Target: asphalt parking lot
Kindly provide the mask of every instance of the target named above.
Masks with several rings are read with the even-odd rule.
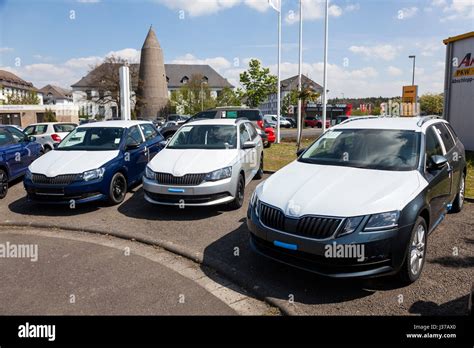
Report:
[[[194,208],[178,209],[167,207],[152,206],[144,201],[141,186],[129,193],[125,202],[116,208],[100,204],[82,206],[72,210],[67,207],[37,205],[26,201],[22,183],[17,183],[12,187],[7,198],[0,203],[0,224],[37,224],[62,228],[97,230],[124,237],[148,240],[180,252],[222,273],[248,290],[265,297],[289,314],[312,315],[459,315],[467,313],[468,295],[472,285],[474,270],[474,204],[467,204],[462,213],[450,215],[429,238],[427,260],[421,279],[411,286],[400,288],[394,280],[385,278],[366,280],[331,280],[275,263],[254,254],[249,248],[248,233],[245,223],[246,209],[250,195],[259,181],[253,181],[246,191],[246,202],[243,208],[237,211],[230,211],[224,208]],[[207,267],[203,268],[211,279],[213,275]]]

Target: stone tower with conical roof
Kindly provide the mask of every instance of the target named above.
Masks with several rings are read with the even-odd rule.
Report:
[[[167,80],[165,70],[163,54],[162,50],[155,33],[151,26],[142,48],[139,74],[139,78],[137,94],[137,105],[138,117],[151,120],[155,119],[164,109],[167,105],[168,101],[168,93]]]

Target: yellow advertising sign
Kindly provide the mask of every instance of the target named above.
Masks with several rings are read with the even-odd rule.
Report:
[[[467,76],[474,75],[474,67],[471,68],[459,69],[455,71],[454,76],[455,77],[463,77]]]

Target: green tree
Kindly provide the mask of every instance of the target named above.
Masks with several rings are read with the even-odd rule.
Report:
[[[6,104],[9,105],[36,105],[40,104],[40,100],[36,92],[32,91],[33,92],[28,92],[24,95],[20,95],[16,93],[8,94]]]
[[[205,80],[204,80],[202,75],[193,75],[187,83],[177,91],[173,91],[171,94],[171,107],[174,108],[181,113],[189,115],[193,115],[203,110],[212,108],[216,106],[216,99],[212,97],[210,88]]]
[[[241,89],[234,90],[228,87],[225,87],[220,93],[217,98],[217,106],[241,106],[241,101],[243,93]]]
[[[420,104],[421,110],[422,112],[427,114],[428,115],[442,115],[443,111],[443,107],[444,101],[443,94],[426,94],[420,97]]]
[[[304,125],[304,120],[306,116],[306,107],[308,102],[315,102],[319,98],[320,94],[310,87],[308,86],[304,86],[304,88],[297,95],[298,99],[301,99],[301,108],[302,106],[301,115],[301,124]],[[297,147],[299,151],[301,144],[301,142],[302,132],[301,132],[297,140]]]
[[[44,115],[44,117],[43,121],[46,122],[58,122],[55,114],[51,109],[47,109]]]
[[[265,101],[270,94],[276,93],[277,87],[277,76],[270,74],[270,68],[263,68],[260,61],[256,59],[250,59],[248,70],[240,74],[240,82],[245,89],[243,96],[246,104],[250,107],[258,107],[261,103]]]
[[[283,98],[282,102],[281,111],[281,115],[288,115],[288,111],[290,107],[296,105],[298,101],[298,91],[294,90],[292,90]]]

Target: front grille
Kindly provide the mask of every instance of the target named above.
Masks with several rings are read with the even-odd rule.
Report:
[[[44,175],[38,174],[32,174],[32,181],[34,184],[55,185],[68,185],[75,181],[78,175],[76,174],[60,175],[52,178]]]
[[[282,232],[314,239],[327,239],[335,235],[343,219],[340,218],[313,216],[306,216],[299,218],[292,218],[285,216],[283,212],[279,209],[275,208],[263,203],[260,203],[259,211],[260,213],[260,221],[266,226]]]
[[[282,211],[279,210],[264,204],[261,204],[260,209],[260,218],[263,224],[271,228],[284,231],[285,217]]]
[[[196,186],[201,184],[204,180],[206,174],[188,174],[181,177],[177,177],[171,174],[165,173],[155,173],[155,178],[158,183],[164,185],[190,186]]]
[[[322,217],[304,217],[299,219],[297,226],[297,234],[308,237],[313,237],[319,239],[325,239],[331,237],[335,233],[341,222],[341,219],[330,218]]]

